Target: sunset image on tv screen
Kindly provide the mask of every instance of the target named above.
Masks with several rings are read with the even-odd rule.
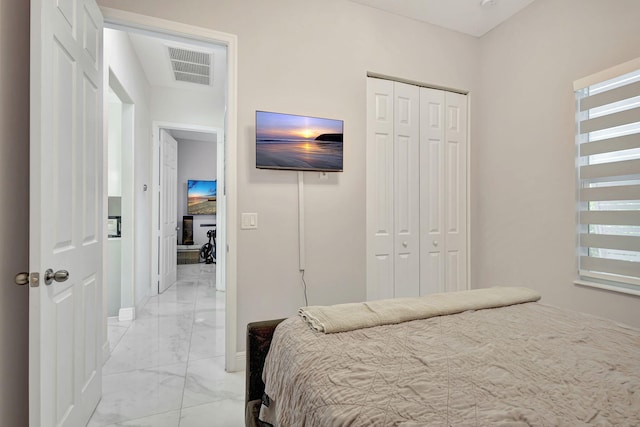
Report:
[[[329,171],[343,171],[343,120],[338,120],[268,112],[256,111],[256,164],[257,168]]]
[[[211,215],[216,214],[217,188],[217,181],[192,180],[188,180],[187,197],[188,201],[187,206],[187,213],[190,215]]]

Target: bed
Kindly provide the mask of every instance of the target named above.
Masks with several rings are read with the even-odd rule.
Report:
[[[640,331],[608,320],[543,304],[533,291],[516,288],[494,288],[406,299],[303,309],[300,316],[271,322],[258,345],[247,343],[248,364],[252,359],[255,365],[247,369],[247,425],[302,426],[348,426],[400,425],[404,426],[567,425],[640,426]],[[503,298],[504,289],[524,292],[525,298]],[[485,296],[492,293],[490,304],[484,304]],[[248,383],[251,375],[255,384]]]

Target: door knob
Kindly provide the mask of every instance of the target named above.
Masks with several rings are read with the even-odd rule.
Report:
[[[55,272],[51,269],[47,269],[45,273],[45,285],[49,285],[54,281],[58,282],[62,282],[66,281],[69,277],[69,275],[68,271],[64,270],[59,270]]]
[[[27,272],[20,272],[22,273],[18,273],[15,277],[15,283],[18,285],[26,285],[29,283],[30,279],[30,274]]]
[[[402,244],[403,247],[406,248],[408,247],[408,242],[406,241],[405,240]]]
[[[438,241],[433,241],[433,246],[436,247],[438,246]]]

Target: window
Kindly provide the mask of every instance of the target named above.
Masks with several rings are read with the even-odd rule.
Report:
[[[640,61],[636,60],[618,67],[576,82],[576,140],[578,148],[577,170],[578,178],[578,256],[579,278],[575,283],[606,288],[640,295]]]

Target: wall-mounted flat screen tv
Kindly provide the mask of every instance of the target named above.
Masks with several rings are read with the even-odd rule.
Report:
[[[217,180],[188,180],[187,197],[187,215],[212,215],[216,214],[217,188]]]
[[[263,169],[274,169],[336,172],[343,171],[343,120],[321,118],[262,111],[256,111],[256,167]]]

